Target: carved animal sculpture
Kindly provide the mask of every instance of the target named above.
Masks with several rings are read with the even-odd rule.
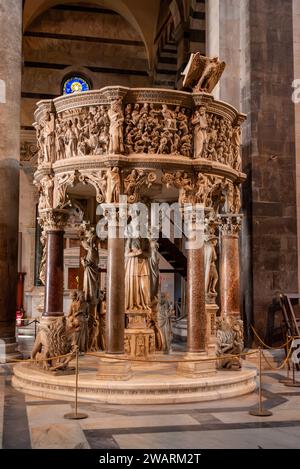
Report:
[[[70,320],[65,317],[59,317],[48,325],[41,327],[37,335],[32,352],[32,358],[46,370],[51,371],[66,369],[69,363],[76,354],[77,346],[74,341],[74,333],[79,325],[75,320]],[[71,354],[65,357],[60,357],[67,354]]]
[[[217,319],[217,356],[232,355],[238,355],[242,353],[244,348],[243,325],[243,321],[240,320],[233,317],[227,316],[229,317],[221,318]],[[237,369],[241,368],[240,358],[236,357],[229,356],[228,359],[224,358],[220,359],[219,364],[220,368],[233,368]]]

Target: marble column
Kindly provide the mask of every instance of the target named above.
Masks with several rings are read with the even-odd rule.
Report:
[[[107,281],[107,300],[106,323],[106,352],[112,354],[120,354],[124,353],[124,340],[125,318],[125,278],[124,255],[124,238],[120,236],[121,232],[119,215],[117,207],[113,216],[114,207],[108,219],[109,224],[108,235]]]
[[[0,360],[9,360],[16,352],[15,328],[16,318],[17,272],[18,248],[19,182],[20,129],[21,72],[22,57],[21,53],[22,41],[22,0],[0,0],[0,27],[1,35],[0,54],[1,58],[0,63],[0,185],[1,189],[0,206],[0,338]]]
[[[220,216],[221,255],[220,270],[221,313],[223,317],[229,315],[239,317],[240,315],[240,277],[239,254],[239,233],[241,226],[241,216],[230,215]]]
[[[187,310],[188,314],[187,321],[187,351],[193,353],[202,352],[206,351],[207,345],[207,320],[205,304],[205,259],[204,236],[203,230],[193,222],[192,222],[190,230],[191,235],[190,239],[194,239],[194,241],[190,241],[187,247]]]
[[[63,308],[64,278],[64,229],[68,216],[67,212],[64,210],[46,210],[40,215],[43,221],[47,237],[46,244],[46,258],[45,281],[45,299],[43,317],[55,317],[64,315]]]

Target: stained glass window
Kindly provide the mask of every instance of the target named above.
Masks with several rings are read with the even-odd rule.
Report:
[[[66,79],[63,86],[63,94],[71,94],[77,92],[89,91],[90,90],[90,86],[88,82],[83,78],[79,76],[73,76]]]

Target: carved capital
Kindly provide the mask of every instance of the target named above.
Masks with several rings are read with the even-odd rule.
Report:
[[[225,214],[223,215],[219,215],[218,217],[219,225],[219,229],[222,236],[227,235],[238,236],[239,233],[241,229],[243,215],[242,214],[236,215],[229,214]]]
[[[39,216],[39,222],[45,231],[64,231],[66,225],[68,221],[69,215],[68,211],[61,209],[45,209],[40,211]]]

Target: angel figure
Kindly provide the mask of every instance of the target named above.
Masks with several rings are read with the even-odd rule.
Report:
[[[202,92],[211,93],[219,81],[224,70],[226,65],[223,61],[221,62],[218,57],[211,58],[201,55],[198,51],[197,53],[192,54],[188,63],[185,69],[182,73],[184,77],[183,82],[183,87],[191,87],[193,90],[193,92]]]

